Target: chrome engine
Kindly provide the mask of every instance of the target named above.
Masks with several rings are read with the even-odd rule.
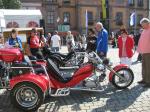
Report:
[[[95,87],[99,86],[99,77],[94,74],[92,76],[84,80],[83,83],[84,86],[90,88],[97,88]]]

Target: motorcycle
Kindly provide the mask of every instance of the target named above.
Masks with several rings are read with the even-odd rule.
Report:
[[[52,52],[49,48],[45,47],[44,47],[42,51],[42,52],[45,57],[45,59],[49,58],[54,61],[55,64],[59,67],[67,67],[74,66],[78,66],[83,63],[84,55],[85,55],[85,51],[82,49],[78,49],[76,48],[72,49],[72,51],[67,54],[63,54],[56,52]]]
[[[134,77],[134,75],[131,69],[126,65],[118,65],[113,68],[111,66],[108,60],[106,59],[104,60],[100,59],[98,55],[94,52],[92,52],[88,54],[86,54],[87,59],[88,57],[88,62],[83,64],[76,70],[75,70],[73,75],[69,77],[64,77],[62,73],[61,73],[56,65],[52,60],[48,58],[46,63],[45,65],[41,64],[32,64],[28,58],[24,58],[24,56],[20,50],[14,48],[8,49],[3,48],[5,49],[0,49],[0,59],[2,63],[1,64],[0,85],[1,88],[10,90],[10,96],[12,103],[12,104],[21,109],[27,111],[33,111],[37,109],[40,107],[44,100],[46,95],[55,96],[53,97],[60,96],[65,96],[70,94],[70,90],[74,89],[79,90],[95,91],[99,91],[99,88],[101,80],[101,76],[102,74],[106,74],[106,69],[110,70],[109,76],[109,80],[115,87],[119,89],[123,89],[126,88],[132,84]],[[37,68],[41,68],[40,72],[39,70],[38,72]],[[96,70],[99,74],[98,76],[95,72]],[[22,62],[23,58],[24,59],[26,63]]]

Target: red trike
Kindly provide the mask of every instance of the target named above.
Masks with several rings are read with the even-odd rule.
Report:
[[[19,49],[13,48],[4,48],[0,49],[0,61],[1,59],[0,68],[1,66],[0,73],[0,88],[10,90],[10,94],[12,103],[16,106],[26,111],[32,111],[38,109],[43,102],[45,98],[46,95],[55,96],[64,96],[69,95],[71,89],[85,90],[92,91],[99,91],[100,84],[101,80],[101,76],[105,74],[107,69],[110,70],[109,76],[109,80],[115,87],[119,89],[123,89],[126,88],[132,84],[134,77],[132,70],[126,65],[119,65],[113,68],[111,66],[108,60],[103,59],[105,60],[100,59],[96,53],[92,52],[86,55],[87,59],[88,57],[88,62],[83,64],[76,69],[70,77],[64,77],[63,74],[57,67],[53,62],[52,60],[48,59],[45,61],[35,62],[34,64],[25,56],[23,54]]]

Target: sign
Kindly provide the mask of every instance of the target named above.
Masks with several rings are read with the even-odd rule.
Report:
[[[27,42],[26,34],[18,34],[18,36],[21,40],[21,42]]]
[[[58,31],[62,32],[66,32],[70,30],[70,25],[58,25]]]

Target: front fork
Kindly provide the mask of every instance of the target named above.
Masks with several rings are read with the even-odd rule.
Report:
[[[119,74],[120,73],[115,72],[117,71],[124,68],[128,68],[128,66],[126,65],[119,65],[117,66],[113,68],[112,68],[108,66],[105,67],[110,71],[109,78],[110,83],[112,80],[113,75],[114,75],[118,76],[121,80],[126,81],[127,79]]]

